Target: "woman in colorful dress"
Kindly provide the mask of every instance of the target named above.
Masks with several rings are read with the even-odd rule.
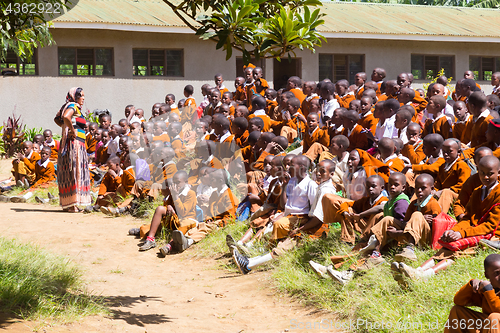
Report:
[[[78,206],[86,206],[91,204],[90,179],[88,160],[85,145],[85,131],[86,121],[81,111],[81,108],[84,102],[84,93],[82,88],[74,87],[68,93],[66,99],[66,103],[61,109],[61,118],[62,136],[58,158],[57,168],[60,203],[64,211],[71,212],[80,212]]]

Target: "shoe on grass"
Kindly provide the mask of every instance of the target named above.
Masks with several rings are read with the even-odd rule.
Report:
[[[16,182],[16,184],[19,188],[20,187],[24,188],[24,184],[23,181],[19,180]]]
[[[312,260],[311,260],[308,262],[313,271],[321,278],[327,278],[331,277],[327,274],[327,267],[315,262]]]
[[[368,243],[366,246],[359,250],[360,253],[365,253],[375,249],[379,242],[376,237],[375,235],[371,235],[369,239]]]
[[[48,191],[47,196],[50,201],[55,201],[56,199],[56,197],[49,192]]]
[[[399,266],[400,272],[407,277],[412,280],[415,280],[421,277],[421,272],[409,266],[404,263],[400,263]]]
[[[0,195],[0,202],[10,202],[10,197],[9,197],[5,195]]]
[[[140,228],[133,228],[129,229],[129,235],[138,236],[140,235]]]
[[[25,198],[22,196],[13,196],[11,197],[10,198],[10,202],[17,203],[25,203],[27,202],[26,198]]]
[[[227,236],[226,234],[226,244],[228,247],[230,252],[232,252],[232,248],[235,247],[239,250],[239,252],[244,254],[244,255],[248,256],[249,254],[248,248],[246,248],[243,244],[243,246],[241,245],[237,242],[234,239],[229,233]]]
[[[165,257],[166,256],[170,253],[170,248],[167,246],[162,246],[159,250],[161,254],[161,255]]]
[[[172,236],[174,243],[179,251],[179,252],[183,252],[184,251],[189,247],[187,238],[186,238],[182,232],[178,230],[174,230],[172,233]]]
[[[394,260],[398,262],[402,262],[406,260],[412,261],[416,261],[417,259],[414,249],[410,248],[411,247],[407,247],[403,249],[403,251],[395,255]]]
[[[342,285],[346,285],[352,279],[354,275],[354,271],[339,271],[335,270],[332,266],[329,266],[325,269],[327,270],[327,274],[336,282]]]
[[[35,201],[38,203],[44,204],[49,202],[49,199],[45,199],[38,196],[35,196]]]
[[[248,274],[251,270],[252,269],[248,268],[249,260],[248,258],[240,253],[237,248],[233,247],[233,251],[232,252],[233,258],[241,274]]]
[[[376,256],[372,255],[361,265],[358,268],[358,270],[363,271],[372,269],[376,267],[385,262],[385,259],[380,255],[381,256]]]
[[[155,241],[151,241],[148,239],[139,249],[139,251],[146,251],[156,247],[156,243]]]
[[[30,185],[27,179],[25,177],[24,182],[24,187],[25,189],[29,189],[30,187]]]
[[[86,206],[84,209],[84,213],[90,213],[94,212],[94,206],[90,205]]]
[[[100,210],[101,212],[106,215],[110,216],[114,216],[114,213],[110,210],[113,208],[102,206],[101,205]]]
[[[481,239],[480,242],[481,245],[485,246],[494,250],[500,250],[500,241],[493,241],[485,239]]]

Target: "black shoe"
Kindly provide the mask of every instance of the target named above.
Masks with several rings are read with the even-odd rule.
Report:
[[[236,248],[233,248],[233,258],[239,270],[242,274],[248,274],[251,270],[252,269],[248,268],[249,260],[246,256],[242,255]]]
[[[146,251],[155,247],[156,247],[156,243],[155,241],[151,241],[148,239],[139,249],[139,251]]]
[[[236,247],[237,244],[233,237],[229,234],[227,234],[226,237],[226,244],[231,252],[234,247]]]
[[[184,251],[189,247],[187,238],[186,238],[182,232],[178,230],[174,230],[172,233],[172,237],[174,242],[175,245],[176,243],[176,248],[179,252],[183,252]]]
[[[131,228],[129,231],[129,235],[138,236],[140,235],[140,229],[138,228]]]

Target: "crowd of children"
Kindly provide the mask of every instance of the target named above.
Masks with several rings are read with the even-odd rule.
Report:
[[[497,185],[500,162],[499,72],[492,75],[493,95],[486,96],[467,71],[451,92],[446,77],[441,77],[425,90],[412,88],[413,75],[403,72],[394,80],[386,80],[386,71],[381,68],[374,69],[369,80],[367,73],[357,73],[351,86],[346,79],[334,83],[329,80],[304,82],[298,77],[290,77],[285,88],[273,90],[262,76],[263,70],[250,64],[234,82],[234,93],[225,87],[222,75],[216,73],[214,85],[205,84],[201,88],[204,98],[199,105],[193,97],[194,88],[188,84],[184,89],[184,98],[177,103],[174,94],[166,94],[165,103],[153,104],[150,118],[146,120],[144,110],[127,104],[123,119],[113,120],[109,114],[100,115],[98,123],[87,123],[86,144],[95,196],[93,205],[85,207],[86,212],[99,211],[109,215],[135,214],[143,202],[163,197],[163,204],[157,207],[150,223],[130,230],[129,234],[141,237],[140,252],[157,247],[156,238],[164,227],[171,230],[171,240],[159,249],[162,255],[182,252],[215,230],[237,221],[248,221],[249,229],[239,241],[227,234],[227,244],[237,266],[243,274],[297,246],[305,238],[316,239],[328,235],[330,223],[340,222],[340,240],[354,247],[348,257],[358,256],[360,264],[345,271],[337,270],[339,256],[333,253],[331,266],[309,261],[312,270],[320,276],[346,285],[357,273],[385,263],[388,248],[402,247],[391,266],[395,279],[403,284],[408,279],[427,279],[453,263],[450,256],[434,256],[415,269],[405,263],[417,260],[414,248],[432,246],[437,236],[440,246],[455,252],[480,243],[499,250],[500,189]],[[0,195],[0,201],[24,202],[29,198],[33,188],[47,186],[56,179],[58,141],[54,140],[49,129],[43,135],[23,144],[22,150],[13,161],[11,183],[2,183],[1,192],[7,192],[14,186],[24,187],[26,192],[19,196]],[[458,308],[467,303],[467,293],[480,293],[496,300],[487,307],[490,312],[500,311],[496,294],[489,293],[498,283],[488,284],[474,280],[459,292],[450,318],[468,318],[471,314]],[[270,251],[258,257],[248,257],[248,249],[261,239],[269,239]],[[496,257],[485,262],[487,277],[491,279],[500,260]],[[456,221],[443,230],[438,227],[443,216],[451,211]],[[42,203],[54,200],[53,196],[46,198],[36,197]]]

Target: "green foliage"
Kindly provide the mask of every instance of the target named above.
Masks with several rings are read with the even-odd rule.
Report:
[[[185,0],[180,3],[164,0],[174,11],[177,16],[203,39],[210,39],[217,43],[216,48],[226,50],[226,59],[230,59],[234,48],[242,53],[244,62],[248,63],[253,56],[257,59],[264,58],[281,58],[287,56],[295,55],[295,50],[301,50],[308,49],[313,52],[326,39],[315,28],[324,23],[319,9],[312,10],[308,7],[318,7],[322,5],[320,0],[282,0],[278,1],[270,0],[231,0],[227,1],[219,0],[212,1],[196,0]]]
[[[3,149],[4,151],[3,156],[12,157],[15,153],[20,151],[22,143],[24,142],[25,134],[22,129],[23,125],[21,120],[21,116],[17,117],[13,112],[13,115],[8,117],[7,121],[5,121],[2,130]]]
[[[499,8],[500,4],[500,0],[436,0],[352,0],[341,0],[339,1],[358,2],[383,3],[399,4],[416,5],[439,6],[453,6],[464,7],[487,8]]]
[[[428,91],[427,90],[430,84],[435,83],[436,83],[438,78],[441,76],[445,75],[445,69],[443,68],[441,68],[435,77],[433,77],[429,83],[425,83],[423,86],[424,91]],[[450,85],[451,80],[452,82],[453,77],[449,77],[447,78],[448,84],[448,89],[453,90],[454,87]]]
[[[82,290],[81,272],[75,265],[66,259],[49,253],[35,246],[11,240],[0,238],[0,308],[6,312],[12,312],[27,320],[52,318],[64,322],[78,318],[82,316],[99,314],[105,311],[102,299],[94,296]]]
[[[29,141],[33,142],[34,140],[35,135],[39,134],[43,134],[43,130],[44,131],[42,127],[36,128],[27,128],[27,126],[25,124],[22,131],[25,135],[25,141]]]

